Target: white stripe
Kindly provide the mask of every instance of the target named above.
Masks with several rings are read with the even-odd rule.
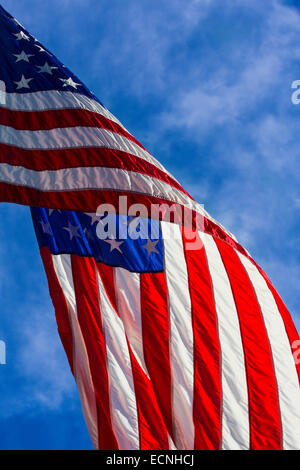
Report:
[[[84,109],[98,113],[117,123],[126,130],[126,129],[114,115],[97,101],[79,93],[74,93],[67,91],[50,90],[48,91],[41,91],[30,93],[4,93],[3,98],[3,105],[0,101],[0,107],[8,108],[12,110],[27,111],[44,111],[54,109]],[[235,240],[235,236],[231,233],[208,214],[200,204],[194,203],[193,209],[213,222]],[[151,154],[145,151],[144,158],[146,160],[150,157],[149,161],[155,165],[170,176],[176,181],[176,180]],[[10,144],[15,146],[15,141]],[[141,158],[144,156],[137,155]],[[144,150],[140,148],[139,151]]]
[[[293,450],[300,449],[300,393],[299,382],[293,356],[283,320],[279,311],[272,293],[269,289],[265,280],[253,263],[244,256],[237,252],[240,259],[247,272],[256,293],[257,299],[261,308],[272,352],[274,365],[278,386],[279,400],[281,416],[283,437],[283,448]]]
[[[117,308],[121,319],[125,328],[127,338],[130,344],[134,356],[149,380],[151,380],[149,374],[145,361],[144,355],[141,306],[140,287],[140,273],[133,273],[123,268],[114,268],[114,278]],[[169,449],[176,450],[174,444],[170,435],[168,434]]]
[[[220,344],[222,361],[222,387],[223,403],[222,426],[222,449],[239,449],[241,450],[249,448],[249,424],[247,383],[243,348],[238,316],[229,280],[218,249],[212,236],[203,233],[199,233],[205,248],[210,273],[212,281],[218,322]]]
[[[149,374],[145,362],[143,348],[142,320],[141,311],[140,286],[140,273],[133,273],[123,268],[115,268],[114,273],[115,287],[117,306],[120,317],[124,325],[127,337],[132,348],[134,354],[144,372],[149,378]]]
[[[33,188],[43,191],[62,191],[95,189],[102,190],[118,190],[138,193],[152,196],[185,206],[189,209],[193,210],[204,216],[210,220],[214,221],[207,213],[200,204],[190,198],[189,196],[165,182],[153,177],[140,173],[116,168],[96,167],[87,167],[65,168],[57,170],[51,170],[37,171],[5,163],[0,163],[0,182],[5,182],[10,184]],[[228,231],[227,233],[233,237]]]
[[[8,126],[0,125],[0,142],[9,145],[26,149],[39,150],[81,148],[105,148],[123,151],[147,161],[151,163],[166,173],[167,173],[163,166],[151,155],[145,150],[134,142],[120,134],[111,131],[106,129],[95,127],[79,127],[81,126],[62,128],[56,128],[48,130],[18,130]]]
[[[124,127],[116,117],[111,114],[108,110],[97,101],[84,95],[67,91],[50,90],[48,91],[39,91],[31,93],[8,93],[2,92],[2,99],[0,106],[16,111],[44,111],[58,109],[82,109],[94,112],[102,115]]]
[[[105,129],[94,127],[83,127],[57,128],[49,130],[39,130],[35,131],[25,130],[18,130],[8,126],[0,126],[0,142],[4,144],[26,149],[37,150],[80,148],[105,148],[123,151],[148,162],[152,164],[177,182],[173,175],[169,173],[159,161],[148,152],[134,142],[119,134]],[[184,204],[183,200],[188,201],[187,207],[197,212],[213,222],[235,240],[234,234],[232,234],[208,214],[201,205],[176,188],[171,187],[174,192],[181,195],[180,200],[169,199],[172,201]],[[1,167],[7,164],[0,164],[0,171],[2,171]],[[11,180],[12,184],[18,184]],[[157,197],[164,197],[158,194]]]
[[[96,401],[89,364],[88,356],[77,316],[77,311],[71,264],[70,255],[52,255],[53,265],[59,282],[67,302],[69,314],[69,319],[72,332],[73,340],[74,370],[74,376],[77,384],[82,405],[83,412],[88,429],[94,448],[98,449],[98,435],[97,414]]]
[[[169,450],[178,450],[175,445],[173,441],[171,436],[168,433],[168,438]]]
[[[43,191],[63,191],[95,189],[102,190],[117,190],[142,194],[149,195],[187,206],[190,210],[196,206],[191,199],[179,190],[160,180],[144,174],[115,168],[97,167],[87,167],[67,168],[51,171],[36,171],[19,166],[15,166],[4,163],[0,163],[0,181],[16,185],[33,188]]]
[[[193,401],[194,373],[193,356],[193,334],[191,304],[187,268],[183,249],[183,245],[180,228],[176,225],[163,222],[161,223],[164,248],[165,268],[168,295],[170,330],[170,359],[172,382],[172,407],[174,428],[175,444],[178,449],[194,449]],[[170,236],[170,228],[173,236]]]
[[[138,416],[130,357],[123,324],[110,302],[98,272],[97,273],[97,281],[99,293],[99,301],[105,339],[111,407],[112,424],[119,446],[121,450],[139,450],[139,435]]]

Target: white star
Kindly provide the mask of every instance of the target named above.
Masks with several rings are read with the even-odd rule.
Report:
[[[16,82],[17,88],[17,89],[26,88],[30,88],[29,83],[34,78],[30,78],[26,79],[23,74],[21,78],[22,79],[18,82],[19,81],[14,81],[15,84]]]
[[[70,77],[67,79],[62,79],[60,78],[61,81],[66,82],[63,85],[63,87],[70,86],[76,89],[78,88],[76,87],[80,85],[80,83],[78,83],[74,82],[72,78]]]
[[[16,58],[16,60],[15,62],[23,61],[22,60],[26,62],[29,62],[29,57],[35,56],[32,54],[26,54],[25,51],[22,50],[20,54],[13,54]]]
[[[92,227],[93,226],[95,222],[99,222],[101,220],[99,220],[101,216],[99,216],[95,213],[84,213],[91,218],[91,219],[90,223]]]
[[[44,62],[46,63],[42,66],[36,66],[40,69],[39,72],[42,73],[47,73],[52,75],[52,69],[56,69],[59,67],[49,65],[48,62]]]
[[[69,232],[70,240],[74,239],[72,238],[75,237],[79,237],[80,239],[81,235],[78,232],[79,228],[80,230],[80,225],[77,226],[73,226],[68,220],[68,227],[64,227],[62,228]]]
[[[12,21],[19,26],[23,28],[23,26],[16,18],[12,18]]]
[[[158,253],[158,252],[155,247],[159,240],[151,241],[153,240],[148,239],[146,244],[141,247],[147,250],[148,256],[149,257],[152,252],[154,253]]]
[[[56,212],[61,212],[61,210],[53,209],[48,209],[49,216],[52,215],[53,212],[58,211]]]
[[[27,35],[22,31],[18,32],[20,33],[12,33],[16,36],[17,40],[21,40],[23,39],[29,41],[30,41],[30,37]]]
[[[33,45],[39,49],[39,52],[46,52],[47,54],[47,51],[41,46],[37,44],[35,44]]]
[[[50,224],[48,223],[43,222],[45,221],[39,221],[40,225],[41,223],[43,233],[47,234],[52,235],[51,229],[50,228]]]
[[[108,240],[104,240],[105,242],[110,244],[110,252],[111,252],[116,249],[118,251],[121,253],[122,253],[122,251],[120,247],[121,244],[125,242],[123,241],[109,240],[108,238]]]

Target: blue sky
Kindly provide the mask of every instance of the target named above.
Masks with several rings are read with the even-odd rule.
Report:
[[[214,217],[231,230],[267,273],[290,310],[299,331],[300,325],[300,245],[298,237],[300,208],[300,105],[293,105],[291,83],[300,78],[300,9],[296,1],[265,0],[125,0],[2,0],[2,5],[79,77],[148,149]],[[0,297],[1,301],[0,338],[7,344],[7,365],[0,365],[0,449],[90,449],[91,445],[83,419],[77,391],[58,337],[51,303],[28,208],[6,204],[0,204]]]

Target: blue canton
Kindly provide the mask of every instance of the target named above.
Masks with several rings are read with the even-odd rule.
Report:
[[[66,67],[53,55],[36,39],[26,31],[20,23],[16,20],[0,6],[0,51],[2,63],[0,69],[0,78],[5,84],[6,92],[25,93],[48,90],[69,91],[82,94],[100,102],[90,90]]]
[[[162,235],[159,221],[141,218],[134,218],[123,215],[112,215],[101,218],[92,213],[54,210],[42,208],[32,208],[32,215],[39,246],[47,246],[52,254],[76,254],[82,256],[91,256],[98,262],[117,267],[122,267],[132,272],[162,272],[164,267]],[[99,229],[98,224],[102,224],[101,233],[105,233],[105,239],[99,238]],[[115,233],[107,231],[113,224],[116,228]]]

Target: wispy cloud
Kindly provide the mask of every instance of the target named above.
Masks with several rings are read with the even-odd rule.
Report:
[[[4,204],[1,208],[0,234],[5,243],[0,251],[0,286],[1,306],[0,339],[6,340],[7,364],[0,369],[0,373],[6,378],[0,381],[0,394],[1,400],[0,419],[27,412],[33,414],[48,410],[57,410],[65,407],[72,409],[72,401],[77,405],[78,395],[74,381],[58,335],[54,312],[48,292],[46,280],[39,257],[37,243],[35,242],[29,209],[24,207]],[[32,235],[24,237],[24,233]]]
[[[215,217],[231,230],[264,268],[293,314],[296,324],[300,327],[299,306],[300,248],[299,243],[300,171],[299,138],[300,107],[291,104],[291,83],[300,77],[299,61],[300,57],[300,10],[293,1],[269,0],[265,2],[258,0],[195,0],[135,1],[54,0],[41,4],[41,0],[3,0],[2,4],[79,76],[180,181],[187,190]],[[42,409],[63,411],[79,398],[57,334],[53,312],[27,209],[6,206],[1,208],[0,229],[0,280],[1,312],[0,339],[10,339],[7,346],[8,363],[0,372],[6,376],[0,383],[1,402],[0,419],[15,413],[37,413]]]
[[[22,400],[21,407],[25,406],[33,408],[41,407],[45,408],[56,409],[66,405],[66,401],[72,404],[72,399],[77,393],[74,380],[69,369],[64,351],[59,341],[54,318],[49,317],[54,312],[42,305],[39,310],[35,309],[31,314],[28,322],[25,318],[20,322],[19,329],[19,347],[16,357],[17,365],[16,367],[20,376],[24,381],[27,400]],[[36,304],[32,298],[31,306]]]

